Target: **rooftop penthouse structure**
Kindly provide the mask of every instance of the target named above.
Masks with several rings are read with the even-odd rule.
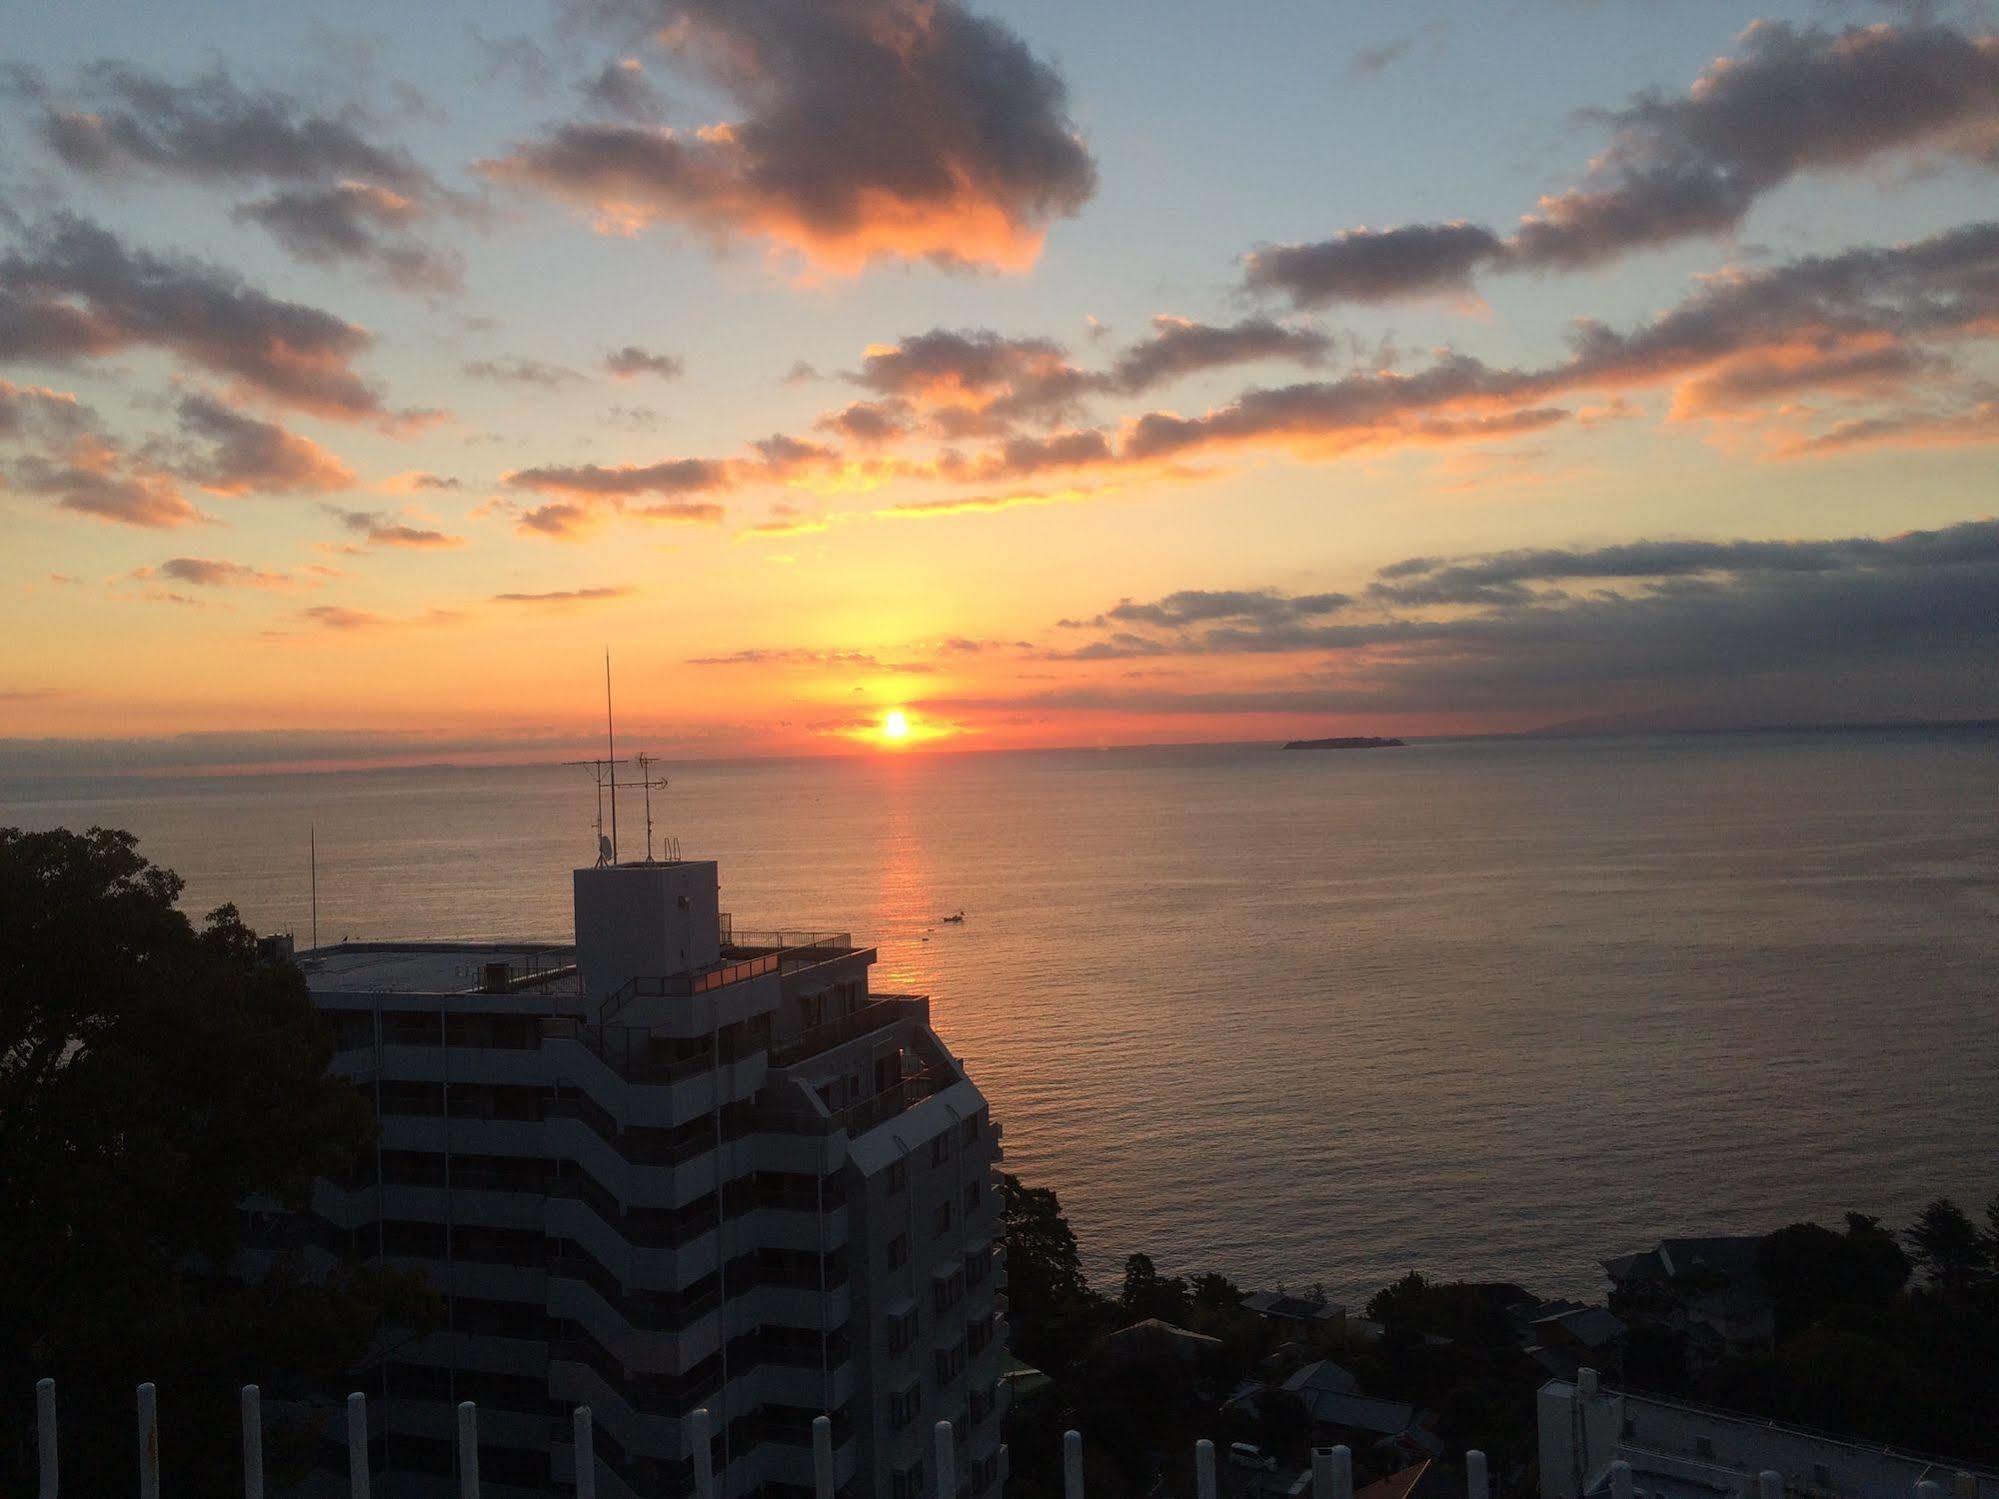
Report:
[[[694,1428],[707,1426],[716,1499],[814,1493],[813,1419],[830,1416],[834,1489],[855,1499],[996,1494],[1007,1467],[999,1436],[1004,1323],[995,1174],[1000,1132],[975,1084],[930,1027],[927,998],[869,991],[874,951],[836,933],[738,931],[720,907],[717,863],[680,859],[576,869],[574,944],[346,943],[300,955],[313,996],[337,1031],[336,1067],[374,1101],[379,1148],[352,1180],[317,1183],[308,1216],[272,1226],[309,1242],[308,1252],[421,1269],[445,1299],[445,1329],[391,1350],[363,1375],[375,1493],[399,1497],[454,1494],[456,1405],[478,1403],[484,1494],[544,1496],[576,1488],[573,1408],[594,1412],[596,1495],[639,1499],[692,1492]],[[953,1423],[956,1473],[932,1472],[936,1422]],[[336,1421],[328,1459],[344,1471],[345,1441]]]

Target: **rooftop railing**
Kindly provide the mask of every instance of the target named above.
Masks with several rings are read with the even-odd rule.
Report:
[[[725,932],[722,941],[726,949],[750,954],[690,972],[669,975],[634,977],[604,999],[598,1019],[606,1022],[634,998],[647,997],[685,998],[705,993],[762,975],[789,971],[854,951],[850,933],[774,932],[758,934]]]

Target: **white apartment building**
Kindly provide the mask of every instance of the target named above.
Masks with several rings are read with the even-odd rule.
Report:
[[[1550,1380],[1538,1393],[1538,1440],[1541,1499],[1761,1499],[1764,1473],[1776,1473],[1788,1499],[1999,1499],[1999,1475],[1969,1470],[1961,1464],[1742,1415],[1601,1385],[1594,1370],[1582,1369],[1576,1381]]]
[[[394,1498],[454,1494],[454,1403],[477,1401],[486,1494],[547,1496],[575,1485],[569,1414],[581,1404],[594,1411],[598,1495],[621,1499],[691,1492],[690,1411],[708,1410],[717,1499],[787,1499],[812,1493],[811,1420],[831,1415],[837,1492],[855,1499],[996,1495],[1008,1462],[1000,1438],[1003,1312],[996,1173],[1000,1132],[976,1086],[929,1026],[927,998],[870,993],[872,951],[836,934],[738,932],[720,909],[716,863],[673,860],[574,871],[575,944],[347,943],[301,955],[311,991],[338,1034],[337,1068],[371,1097],[381,1126],[375,1156],[348,1181],[318,1183],[309,1216],[284,1224],[311,1241],[310,1252],[421,1269],[447,1301],[445,1330],[379,1353],[364,1373],[376,1491]],[[933,1425],[955,1422],[958,1472],[932,1472]],[[345,1444],[338,1416],[326,1439]]]

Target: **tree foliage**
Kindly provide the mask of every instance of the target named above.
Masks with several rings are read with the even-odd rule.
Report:
[[[369,1113],[356,1092],[326,1075],[332,1042],[295,966],[261,958],[255,936],[226,905],[197,928],[176,906],[183,882],[142,857],[131,834],[92,827],[88,832],[0,830],[0,1194],[8,1208],[0,1244],[0,1379],[12,1408],[0,1425],[0,1474],[32,1471],[31,1420],[22,1407],[38,1377],[56,1377],[63,1412],[65,1486],[105,1492],[129,1479],[131,1414],[134,1385],[149,1378],[159,1384],[165,1456],[190,1491],[226,1492],[233,1485],[234,1389],[251,1381],[283,1393],[338,1375],[362,1354],[385,1312],[418,1317],[422,1304],[402,1281],[353,1273],[315,1282],[288,1258],[260,1264],[254,1285],[241,1278],[246,1199],[303,1207],[314,1176],[340,1176],[372,1137]]]

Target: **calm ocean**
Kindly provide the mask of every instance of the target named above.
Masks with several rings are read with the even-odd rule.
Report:
[[[971,1066],[1005,1125],[1009,1169],[1059,1191],[1095,1275],[1142,1248],[1168,1270],[1222,1269],[1244,1282],[1364,1294],[1405,1270],[1518,1280],[1546,1293],[1599,1293],[1597,1259],[1670,1233],[1755,1230],[1861,1207],[1900,1223],[1938,1192],[1982,1205],[1999,1183],[1999,733],[1983,730],[1436,743],[1359,754],[1242,747],[676,764],[654,814],[687,852],[721,859],[725,905],[744,925],[848,929],[879,944],[878,990],[931,993],[938,1029]],[[187,879],[191,911],[234,899],[256,927],[307,933],[307,827],[318,828],[321,938],[568,936],[569,867],[592,858],[594,794],[582,770],[537,766],[0,787],[0,822],[126,826]],[[636,795],[620,814],[627,855],[644,841]]]

